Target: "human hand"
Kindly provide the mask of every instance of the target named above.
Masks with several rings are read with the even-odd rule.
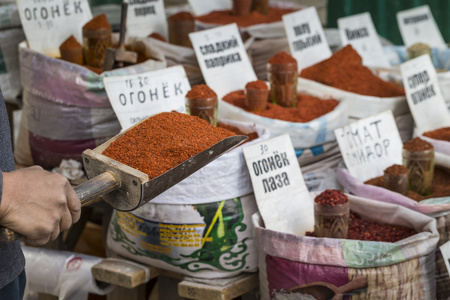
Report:
[[[34,166],[26,168],[3,173],[3,188],[2,197],[0,205],[0,225],[1,225],[23,235],[25,241],[33,245],[42,245],[57,238],[60,232],[67,229],[80,218],[81,206],[80,200],[67,179],[60,174],[49,172],[38,166]]]

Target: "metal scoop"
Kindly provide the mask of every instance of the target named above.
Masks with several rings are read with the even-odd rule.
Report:
[[[88,149],[83,152],[82,156],[87,175],[90,179],[74,188],[81,201],[81,206],[85,206],[99,201],[102,199],[108,203],[115,209],[121,211],[128,211],[133,210],[141,206],[203,167],[225,153],[248,139],[247,136],[239,135],[226,138],[207,149],[201,152],[159,176],[153,179],[149,180],[148,175],[144,173],[101,154],[110,144],[128,131],[127,130],[94,149],[95,150]],[[5,242],[11,242],[21,238],[21,235],[7,228],[0,226],[0,241]]]
[[[325,282],[314,282],[302,285],[289,289],[289,293],[296,293],[305,294],[313,296],[316,300],[338,300],[343,299],[344,294],[352,291],[364,288],[367,286],[367,280],[364,276],[359,276],[350,282],[342,286],[337,287],[332,284]]]

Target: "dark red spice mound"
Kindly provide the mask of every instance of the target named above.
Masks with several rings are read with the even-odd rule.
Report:
[[[450,127],[446,127],[438,129],[431,131],[425,132],[423,135],[430,138],[438,140],[449,141],[450,141]]]
[[[124,164],[148,174],[150,179],[157,177],[193,156],[208,148],[227,137],[237,135],[232,132],[222,128],[215,127],[203,119],[185,114],[176,112],[162,113],[152,116],[128,131],[111,144],[102,154],[120,162]]]
[[[417,137],[410,140],[403,145],[403,149],[413,152],[414,151],[422,151],[429,150],[433,148],[433,145],[430,143],[418,137]]]
[[[281,21],[283,15],[296,11],[298,9],[286,9],[275,7],[269,7],[268,14],[262,14],[256,11],[253,11],[248,15],[244,17],[235,15],[233,15],[231,10],[215,11],[208,14],[196,17],[197,20],[205,23],[225,25],[226,24],[236,23],[240,27],[246,27],[258,24],[271,23]]]
[[[370,69],[362,65],[362,59],[358,53],[349,45],[334,53],[330,58],[304,69],[300,73],[300,77],[315,81],[320,83],[346,91],[362,95],[366,95],[380,97],[387,97],[404,96],[405,93],[403,88],[393,83],[385,81],[373,74]]]
[[[424,196],[412,191],[408,190],[406,191],[405,196],[419,202],[426,199],[433,198],[445,197],[450,196],[450,172],[440,168],[435,168],[434,170],[432,186],[430,195]],[[365,184],[368,184],[384,188],[386,188],[384,181],[384,175],[379,177],[373,178],[366,181]]]
[[[111,28],[111,24],[109,23],[107,19],[106,14],[101,14],[97,16],[96,16],[88,22],[83,26],[83,29],[90,29],[107,28]]]
[[[308,95],[300,94],[297,95],[297,107],[283,107],[269,102],[265,111],[260,112],[254,111],[248,111],[245,104],[245,94],[243,90],[239,90],[228,94],[223,99],[224,101],[243,109],[249,112],[261,116],[285,121],[302,123],[309,122],[332,111],[339,103],[337,100],[333,99],[325,100]]]
[[[156,39],[161,41],[166,42],[166,39],[161,35],[155,32],[154,32],[152,33],[148,36],[148,37]]]
[[[71,36],[62,43],[59,48],[61,50],[66,50],[71,49],[82,48],[82,46],[76,39],[72,34]]]
[[[265,90],[268,90],[268,87],[266,83],[262,80],[255,80],[257,81],[248,82],[245,87],[247,89]]]
[[[408,169],[405,166],[401,165],[395,164],[385,169],[384,172],[385,173],[393,175],[397,175],[404,174],[408,173]]]
[[[168,19],[174,21],[192,21],[194,20],[194,16],[191,13],[184,11],[180,12],[179,12],[170,16]]]
[[[258,132],[252,132],[247,134],[242,132],[239,128],[231,125],[218,122],[217,127],[223,128],[235,133],[237,135],[244,135],[248,136],[248,138],[243,144],[250,141],[257,139],[259,137],[257,133]]]
[[[275,64],[280,64],[295,63],[297,62],[296,59],[289,54],[283,51],[280,51],[268,60],[268,63]]]
[[[217,94],[208,86],[204,84],[200,84],[198,85],[194,85],[191,89],[186,95],[187,98],[193,99],[197,99],[208,98],[217,97]]]
[[[383,224],[376,222],[363,219],[351,211],[350,211],[348,232],[347,233],[347,239],[352,240],[372,241],[385,242],[393,243],[401,240],[411,236],[418,233],[414,229],[403,226],[393,225],[387,224]],[[305,236],[315,236],[314,232],[307,232]]]
[[[327,189],[317,196],[315,197],[314,201],[319,204],[327,206],[333,206],[340,205],[344,204],[348,202],[348,196],[345,194],[338,190]]]

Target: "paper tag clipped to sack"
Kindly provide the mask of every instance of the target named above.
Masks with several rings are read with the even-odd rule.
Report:
[[[164,3],[164,0],[139,1],[128,0],[129,6],[128,5],[126,28],[127,32],[137,37],[148,37],[151,33],[156,33],[168,40],[168,26]]]
[[[52,57],[60,57],[59,47],[62,43],[72,35],[73,35],[80,44],[82,44],[82,27],[92,19],[92,15],[88,0],[43,1],[29,0],[17,0],[17,4],[21,21],[30,49],[40,52]]]
[[[309,192],[304,181],[292,143],[288,134],[284,134],[249,146],[243,146],[243,152],[250,175],[258,208],[267,229],[291,234],[304,235],[306,231],[312,231],[314,228],[314,211],[313,202],[310,198]]]
[[[445,42],[432,14],[428,5],[423,5],[423,6],[401,11],[396,14],[397,21],[404,44],[407,48],[416,43],[424,43],[431,47],[440,48],[447,48]]]
[[[444,261],[448,272],[450,277],[450,241],[447,242],[439,247],[440,250]]]
[[[342,155],[347,168],[350,174],[364,182],[367,180],[383,175],[385,169],[395,164],[402,164],[402,152],[403,144],[392,112],[389,110],[376,115],[365,118],[349,124],[343,127],[334,130],[335,135]]]
[[[295,12],[283,15],[282,19],[289,44],[291,54],[297,61],[298,71],[315,64],[330,57],[332,53],[326,39],[317,11],[316,7],[312,6]]]
[[[390,64],[383,50],[381,42],[379,38],[372,19],[369,12],[359,14],[337,19],[340,37],[343,45],[350,44],[361,56],[363,60],[363,65],[374,67],[382,67],[389,68]]]
[[[421,134],[428,131],[450,126],[450,113],[447,108],[446,104],[441,92],[437,77],[437,73],[429,55],[426,54],[410,60],[400,65],[403,83],[405,89],[407,101],[418,131]]]
[[[185,96],[191,88],[183,66],[174,66],[164,69],[138,74],[119,76],[104,77],[103,80],[106,92],[115,113],[121,125],[123,131],[131,126],[143,120],[152,115],[163,112],[168,112],[175,110],[181,113],[185,113]]]
[[[221,98],[228,93],[244,88],[248,82],[257,80],[256,75],[249,59],[237,26],[234,22],[233,24],[221,26],[210,29],[192,33],[189,34],[190,39],[205,81],[208,86],[215,91],[219,98]]]
[[[231,10],[232,6],[232,1],[230,0],[213,0],[215,1],[207,0],[188,0],[188,2],[193,11],[194,16],[199,16],[207,14],[213,11]]]

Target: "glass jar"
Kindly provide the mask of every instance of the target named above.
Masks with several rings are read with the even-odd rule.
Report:
[[[297,83],[298,79],[297,62],[291,62],[289,63],[278,63],[274,64],[270,63],[267,63],[267,74],[268,80],[270,84],[270,94],[271,102],[278,105],[286,107],[295,107],[297,100]]]
[[[347,237],[349,218],[349,202],[342,204],[333,206],[320,204],[315,202],[314,205],[315,227],[315,231],[316,237],[340,238],[344,239]]]
[[[408,170],[408,190],[411,190],[425,196],[429,195],[431,192],[434,170],[434,148],[429,149],[421,151],[409,151],[404,148],[402,152],[403,160],[403,164]]]
[[[184,20],[174,19],[168,18],[169,41],[170,43],[175,45],[192,48],[192,44],[189,37],[189,34],[195,31],[195,19],[188,19]]]
[[[82,32],[83,38],[83,53],[86,66],[87,65],[96,68],[102,68],[103,66],[107,48],[111,47],[111,39],[112,29],[110,28],[102,27],[100,28],[83,28]]]
[[[269,94],[269,90],[267,89],[266,89],[245,88],[245,102],[246,108],[250,111],[254,111],[261,112],[266,110],[268,101]]]
[[[385,172],[384,175],[384,187],[390,190],[401,194],[405,194],[407,190],[408,186],[408,173],[398,174],[390,174]]]
[[[218,100],[217,95],[216,97],[206,98],[190,98],[186,97],[185,100],[186,110],[187,114],[199,117],[205,120],[214,126],[217,126],[218,108]]]

